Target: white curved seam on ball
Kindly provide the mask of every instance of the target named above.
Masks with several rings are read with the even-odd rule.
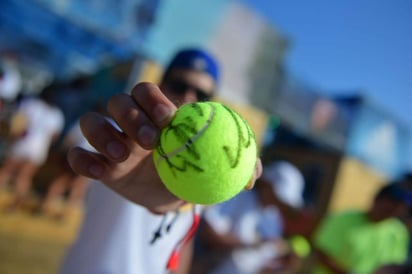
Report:
[[[161,161],[175,156],[183,151],[189,146],[199,139],[202,134],[203,136],[203,134],[209,126],[214,116],[214,109],[215,108],[211,107],[211,111],[207,120],[206,121],[205,125],[193,136],[188,139],[188,141],[181,146],[172,151],[168,153],[163,154],[159,154],[159,159],[158,157],[157,164],[160,164]]]

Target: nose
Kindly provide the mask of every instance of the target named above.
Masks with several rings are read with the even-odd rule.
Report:
[[[167,96],[176,106],[180,106],[187,103],[193,103],[198,101],[197,97],[195,92],[188,91],[183,94],[179,95],[173,94],[168,94],[168,96]]]
[[[182,99],[184,103],[190,103],[197,102],[198,100],[196,92],[190,89],[188,89],[184,94]]]

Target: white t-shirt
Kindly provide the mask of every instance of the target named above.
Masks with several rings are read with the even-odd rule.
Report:
[[[49,105],[41,99],[33,98],[29,98],[24,100],[23,100],[19,106],[18,111],[21,111],[26,116],[28,123],[25,135],[13,143],[10,152],[10,156],[15,158],[28,159],[38,164],[43,164],[47,157],[53,137],[61,133],[64,126],[64,116],[62,112],[59,108]]]
[[[232,251],[231,256],[223,259],[221,263],[209,273],[217,274],[230,273],[230,274],[245,273],[254,273],[260,269],[270,259],[276,257],[277,253],[276,247],[270,240],[276,240],[282,237],[283,225],[281,216],[276,207],[262,207],[254,190],[250,191],[243,191],[232,199],[226,202],[206,208],[204,215],[205,220],[217,233],[222,234],[230,233],[236,236],[245,244],[252,244],[260,242],[264,239],[268,244],[255,248],[243,248]]]
[[[192,210],[182,211],[173,223],[175,212],[170,212],[163,220],[163,215],[154,215],[145,208],[132,203],[115,193],[99,182],[91,182],[86,202],[86,209],[83,223],[80,229],[77,239],[69,250],[61,266],[60,273],[65,274],[159,274],[168,273],[166,266],[172,251],[191,227],[193,219]],[[155,243],[151,244],[154,233],[159,227],[162,227],[162,235]],[[166,226],[173,222],[169,232],[165,232]]]

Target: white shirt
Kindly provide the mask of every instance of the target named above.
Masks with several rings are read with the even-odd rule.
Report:
[[[41,99],[35,98],[27,98],[22,101],[17,110],[20,111],[26,116],[28,123],[25,135],[13,143],[10,152],[10,156],[16,158],[28,159],[38,164],[43,164],[47,157],[54,136],[56,136],[61,133],[64,125],[64,117],[63,113],[59,108],[49,105]]]
[[[268,245],[263,245],[257,248],[243,248],[232,251],[231,256],[226,258],[214,269],[210,273],[216,274],[231,273],[229,274],[244,273],[254,273],[260,269],[269,259],[276,257],[276,247],[269,241],[279,239],[282,236],[283,226],[282,218],[278,210],[274,207],[262,207],[258,200],[257,194],[252,190],[250,191],[243,191],[238,195],[229,201],[209,207],[205,210],[204,217],[207,223],[219,234],[225,234],[230,233],[236,236],[245,244],[252,244],[260,242],[264,240],[268,241]]]
[[[165,231],[166,226],[172,222],[175,213],[167,214],[162,227],[162,236],[154,244],[150,244],[154,233],[159,227],[163,220],[163,216],[153,214],[143,207],[133,204],[98,182],[91,182],[86,202],[86,210],[83,222],[77,239],[69,250],[61,268],[60,274],[159,274],[168,273],[166,266],[171,253],[179,241],[188,231],[192,224],[192,214],[191,210],[181,213],[173,224],[169,232]]]

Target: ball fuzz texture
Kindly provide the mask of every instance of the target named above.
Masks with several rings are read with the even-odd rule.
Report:
[[[192,203],[203,204],[213,204],[222,202],[233,197],[243,190],[253,176],[257,159],[257,147],[254,135],[247,122],[233,110],[222,104],[214,102],[189,103],[180,107],[170,125],[162,130],[159,142],[153,154],[155,166],[161,179],[170,192],[179,198]]]

